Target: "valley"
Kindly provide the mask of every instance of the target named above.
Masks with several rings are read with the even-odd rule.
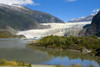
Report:
[[[99,1],[89,1],[70,0],[46,0],[42,2],[42,0],[37,1],[33,0],[0,0],[0,67],[3,66],[3,67],[7,66],[11,67],[12,66],[20,66],[25,67],[23,66],[34,67],[60,67],[100,67],[100,12]],[[82,5],[85,4],[84,6]]]
[[[46,26],[50,26],[50,28],[48,29],[33,29],[24,31],[20,31],[16,34],[19,35],[23,35],[27,38],[37,38],[35,39],[41,38],[45,36],[52,35],[65,36],[63,35],[70,36],[79,36],[79,32],[82,31],[84,26],[91,24],[91,21],[87,22],[82,22],[68,23],[43,23],[40,25]]]

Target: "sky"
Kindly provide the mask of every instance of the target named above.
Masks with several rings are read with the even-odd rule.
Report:
[[[64,21],[70,21],[68,20],[81,17],[85,17],[92,13],[96,13],[100,8],[100,0],[0,0],[0,3],[9,4],[9,5],[13,4],[17,4],[22,5],[28,7],[33,10],[36,10],[48,13],[54,16],[59,18]]]

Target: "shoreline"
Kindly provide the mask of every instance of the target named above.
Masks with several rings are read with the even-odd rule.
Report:
[[[69,66],[59,65],[42,65],[38,64],[40,65],[36,64],[32,64],[32,66],[31,67],[71,67],[73,66]],[[28,67],[30,66],[0,66],[1,67]],[[78,65],[74,66],[76,67]]]
[[[52,49],[67,50],[72,50],[78,52],[85,53],[86,54],[90,54],[91,56],[95,56],[100,57],[100,44],[99,46],[100,42],[100,38],[99,40],[98,37],[94,36],[84,37],[68,37],[60,36],[56,36],[50,35],[52,36],[48,36],[43,38],[39,40],[34,41],[31,43],[27,45],[29,45],[34,47],[38,47],[42,48],[40,47],[45,48]]]
[[[100,59],[100,56],[96,56],[92,53],[88,52],[90,53],[80,51],[80,50],[68,49],[64,49],[56,48],[44,47],[35,45],[31,45],[27,44],[26,46],[30,48],[31,50],[31,48],[35,48],[39,49],[37,48],[46,49],[50,49],[63,51],[69,51],[76,52],[89,55],[96,58]]]
[[[71,67],[69,66],[57,65],[44,65],[32,64],[32,66],[31,67]],[[0,66],[1,67],[28,67],[30,66]]]

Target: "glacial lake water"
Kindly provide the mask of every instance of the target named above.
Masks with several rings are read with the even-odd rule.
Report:
[[[66,51],[54,49],[50,49],[38,48],[31,48],[26,46],[27,43],[28,45],[29,41],[29,40],[13,39],[0,39],[0,59],[14,60],[28,62],[28,63],[37,64],[44,64],[55,65],[59,65],[72,66],[73,64],[85,66],[83,67],[87,66],[88,67],[92,66],[95,67],[100,67],[100,59],[93,57],[89,55],[76,52],[66,50]]]

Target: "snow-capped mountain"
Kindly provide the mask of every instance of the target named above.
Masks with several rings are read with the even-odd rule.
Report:
[[[0,6],[8,7],[8,6],[12,7],[10,6],[20,7],[24,7],[18,4],[6,5],[8,4],[0,4]]]
[[[92,21],[92,20],[95,15],[96,14],[90,14],[90,15],[86,17],[82,17],[74,19],[72,19],[69,21],[67,22],[85,22]]]
[[[0,8],[4,8],[10,10],[8,9],[18,11],[29,10],[29,9],[20,5],[16,4],[9,5],[5,4],[0,4]]]

